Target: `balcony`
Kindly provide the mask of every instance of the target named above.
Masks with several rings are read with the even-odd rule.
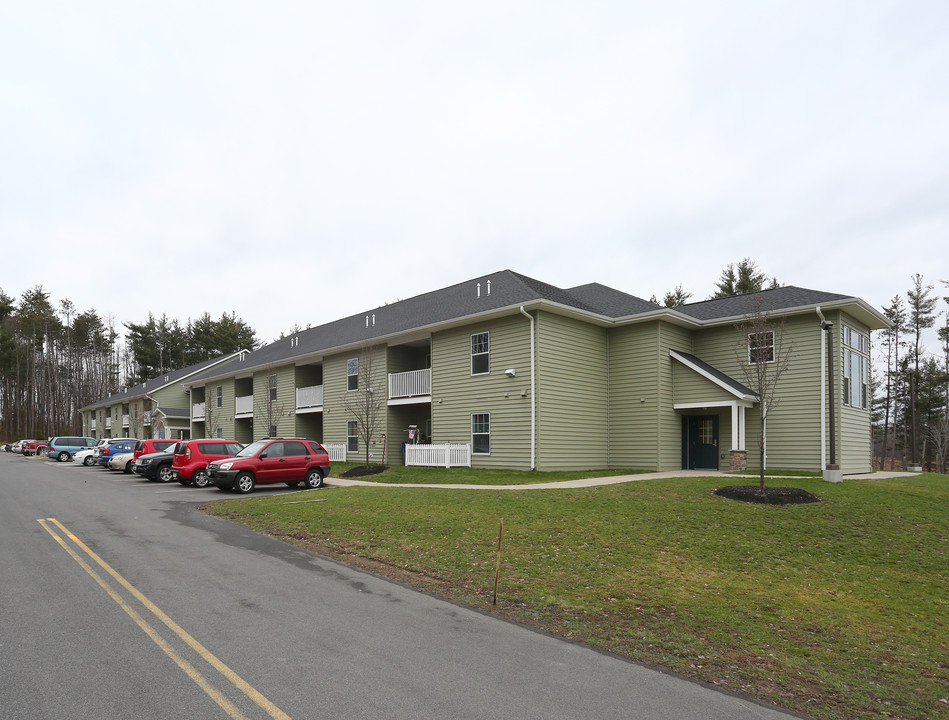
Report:
[[[431,402],[431,368],[426,369],[388,374],[388,396],[390,405],[407,404],[422,402]]]
[[[105,430],[107,431],[111,431],[112,425],[112,421],[111,417],[109,417],[105,419]]]
[[[203,422],[206,417],[206,406],[204,402],[199,403],[194,403],[192,406],[192,421],[197,422]]]
[[[296,413],[321,412],[323,404],[323,385],[296,388]]]
[[[235,397],[235,418],[252,418],[254,411],[254,399],[253,395]]]
[[[147,427],[151,425],[151,421],[152,411],[146,410],[143,415],[143,426]]]
[[[123,428],[128,428],[130,424],[130,416],[127,414],[123,414],[122,419],[122,424]]]
[[[97,421],[93,419],[90,423],[90,428],[91,432],[95,432],[97,428]]]

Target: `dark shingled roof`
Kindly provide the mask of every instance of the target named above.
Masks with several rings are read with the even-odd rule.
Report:
[[[792,286],[768,289],[755,294],[746,294],[682,305],[674,309],[688,316],[701,320],[711,320],[742,316],[754,311],[753,299],[756,295],[762,299],[761,311],[769,313],[786,309],[816,305],[841,300],[854,299],[850,296],[813,290]]]
[[[623,317],[663,309],[661,305],[645,300],[597,283],[593,283],[569,289],[569,293],[583,302],[597,308],[599,312],[612,318]]]

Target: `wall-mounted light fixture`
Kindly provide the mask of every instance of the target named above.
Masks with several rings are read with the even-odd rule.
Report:
[[[509,377],[515,377],[516,375],[516,369],[512,368],[505,370],[505,374]]]

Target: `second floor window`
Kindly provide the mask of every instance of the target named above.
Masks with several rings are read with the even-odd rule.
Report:
[[[749,360],[749,364],[768,363],[775,361],[774,335],[774,331],[765,331],[767,332],[753,333],[748,336]]]
[[[272,374],[269,379],[269,397],[270,401],[276,401],[277,397],[277,374]]]
[[[223,408],[223,386],[216,386],[216,408]]]
[[[489,332],[485,332],[471,335],[471,375],[485,374],[489,373],[490,368],[489,353]]]
[[[359,379],[358,375],[359,369],[359,363],[358,358],[354,358],[347,361],[347,389],[350,391],[358,390],[359,386]]]

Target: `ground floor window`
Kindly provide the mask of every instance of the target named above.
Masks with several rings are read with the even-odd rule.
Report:
[[[350,452],[356,452],[359,450],[358,439],[358,421],[348,421],[347,426],[347,450]]]
[[[471,417],[472,454],[490,454],[490,414],[486,413],[475,413]]]

